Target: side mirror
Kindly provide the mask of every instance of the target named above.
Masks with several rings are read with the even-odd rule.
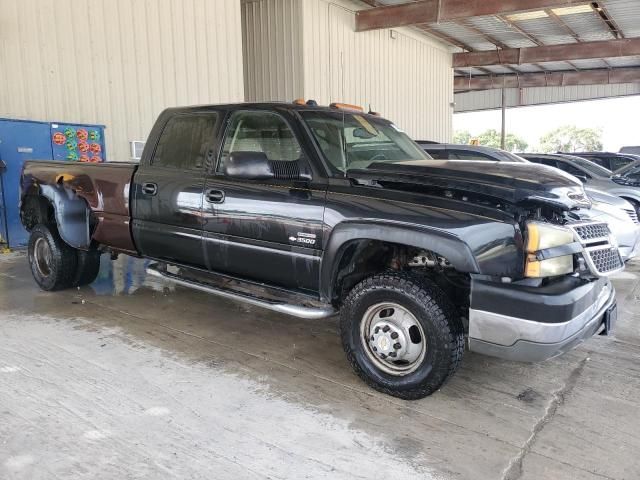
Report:
[[[243,151],[237,151],[231,153],[223,165],[223,173],[228,176],[234,178],[262,180],[275,178],[271,163],[263,152]]]

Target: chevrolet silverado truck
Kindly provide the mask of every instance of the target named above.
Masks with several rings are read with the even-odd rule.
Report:
[[[140,163],[91,164],[27,161],[21,179],[21,219],[30,234],[28,260],[37,285],[48,291],[89,284],[97,277],[101,253],[132,255],[152,259],[148,273],[191,288],[305,319],[320,319],[338,314],[342,344],[353,370],[374,389],[405,399],[419,399],[439,389],[461,363],[467,337],[469,350],[514,361],[541,361],[564,352],[597,333],[609,333],[616,318],[615,292],[607,276],[624,268],[618,250],[606,223],[584,220],[580,214],[591,207],[581,184],[569,175],[541,165],[433,160],[392,122],[341,103],[324,108],[310,102],[217,105],[167,109],[160,115],[149,136]]]

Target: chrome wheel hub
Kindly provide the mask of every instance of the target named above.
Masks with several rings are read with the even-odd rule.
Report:
[[[38,271],[42,277],[48,277],[51,273],[51,269],[52,253],[49,244],[43,237],[38,237],[34,245],[34,262]]]
[[[410,311],[398,304],[392,303],[381,303],[372,306],[365,313],[361,322],[361,338],[367,355],[379,369],[389,374],[399,376],[406,375],[418,368],[424,358],[426,351],[426,342],[422,326]]]

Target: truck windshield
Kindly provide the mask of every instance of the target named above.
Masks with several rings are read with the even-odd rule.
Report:
[[[389,121],[370,115],[345,112],[303,111],[301,114],[334,172],[344,172],[349,170],[369,168],[373,163],[391,163],[415,160],[426,160],[430,158],[422,149],[401,130]]]

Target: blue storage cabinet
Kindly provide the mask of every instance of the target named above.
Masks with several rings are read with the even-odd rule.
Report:
[[[105,158],[104,126],[100,125],[73,124],[62,122],[43,122],[0,118],[0,243],[5,243],[11,248],[18,248],[26,246],[28,242],[28,234],[21,224],[19,212],[20,190],[20,176],[24,162],[28,160],[46,160],[100,162]]]

